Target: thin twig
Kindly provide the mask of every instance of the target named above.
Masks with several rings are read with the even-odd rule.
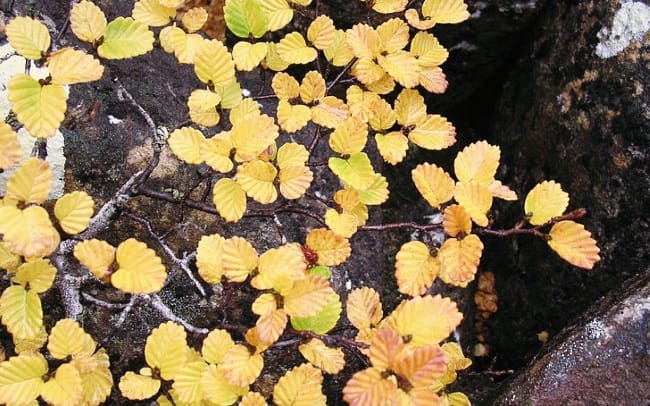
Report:
[[[383,231],[399,229],[413,229],[421,231],[425,231],[438,230],[443,228],[443,224],[428,224],[424,225],[411,222],[402,222],[400,223],[393,223],[377,225],[367,225],[359,227],[356,231]]]
[[[85,300],[100,307],[112,310],[121,310],[127,307],[129,304],[119,303],[111,303],[100,300],[89,294],[82,292],[81,295],[83,298]]]
[[[337,84],[348,71],[356,61],[356,58],[353,58],[341,71],[335,78],[334,80],[327,85],[326,92],[327,93]]]
[[[173,313],[173,311],[161,300],[159,296],[154,294],[155,295],[148,296],[148,302],[156,309],[161,312],[164,317],[174,322],[181,324],[187,330],[192,333],[197,334],[201,334],[205,335],[209,333],[209,330],[205,328],[199,328],[191,324]]]

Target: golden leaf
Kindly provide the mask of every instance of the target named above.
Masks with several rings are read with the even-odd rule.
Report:
[[[68,85],[93,81],[98,80],[103,76],[104,68],[98,60],[82,51],[76,50],[70,47],[67,47],[52,53],[48,57],[47,63],[52,79],[52,84],[59,84]]]
[[[201,385],[204,397],[204,399],[214,404],[222,404],[227,405],[234,404],[238,398],[242,396],[248,392],[248,386],[246,385],[242,387],[231,384],[223,375],[223,371],[219,369],[214,365],[209,365],[207,369],[203,373],[201,377]]]
[[[12,206],[2,206],[0,209],[0,233],[3,234],[3,240],[7,247],[12,253],[26,257],[45,257],[50,255],[57,247],[60,241],[60,237],[57,231],[53,226],[46,210],[39,206],[30,206],[22,210]]]
[[[367,57],[360,58],[351,66],[350,73],[360,82],[366,85],[380,80],[386,74],[386,69],[378,64],[375,60]]]
[[[258,274],[251,280],[251,286],[260,290],[273,289],[279,292],[290,288],[294,282],[306,276],[307,263],[299,244],[293,243],[268,250],[259,257]]]
[[[328,62],[334,66],[339,67],[345,66],[351,61],[354,56],[347,46],[346,33],[341,30],[336,30],[334,39],[330,46],[324,50],[324,54]]]
[[[381,101],[380,97],[375,93],[365,91],[356,85],[352,85],[346,89],[346,100],[351,116],[365,123],[368,123],[369,119],[375,116],[375,105]]]
[[[208,371],[208,365],[204,360],[200,359],[200,360],[186,363],[176,374],[172,388],[179,402],[193,403],[200,402],[204,397],[202,379],[203,374]]]
[[[258,265],[258,257],[257,253],[251,244],[243,238],[239,237],[233,237],[228,239],[224,242],[222,255],[224,274],[230,281],[237,282],[244,282],[248,276]]]
[[[378,98],[374,104],[373,102],[372,109],[374,113],[369,119],[368,122],[373,129],[377,131],[384,131],[390,129],[395,124],[396,120],[396,115],[389,103],[382,98]]]
[[[17,135],[9,125],[5,123],[0,123],[0,169],[5,170],[10,168],[20,161],[22,154],[21,146],[18,140]]]
[[[500,148],[489,144],[485,141],[479,141],[471,144],[463,149],[457,156],[454,161],[454,168],[456,176],[460,182],[474,182],[487,187],[494,179],[499,164],[500,156]]]
[[[47,161],[41,160],[37,158],[30,157],[15,171],[9,179],[7,186],[6,197],[27,203],[43,203],[47,198],[52,182],[52,172]]]
[[[314,19],[308,28],[307,35],[307,39],[311,42],[313,46],[320,50],[325,50],[333,44],[336,38],[336,29],[331,18],[323,14]]]
[[[277,124],[276,126],[273,118],[263,114],[246,114],[245,120],[233,121],[233,127],[231,131],[231,139],[233,146],[237,152],[235,159],[240,162],[250,161],[256,158],[268,148],[277,138],[279,134]]]
[[[195,65],[194,69],[197,76],[203,83],[211,83],[216,86],[229,84],[235,77],[234,63],[230,54],[222,42],[214,40],[204,42],[195,57]]]
[[[209,90],[197,89],[192,92],[189,97],[187,102],[189,110],[190,118],[194,123],[204,126],[209,127],[217,125],[220,120],[220,116],[216,108],[221,100],[221,96],[218,94]],[[199,143],[200,149],[203,148],[203,143]],[[173,131],[175,132],[181,129]]]
[[[304,105],[292,105],[288,100],[280,100],[278,104],[277,113],[278,123],[282,129],[289,133],[293,133],[300,130],[305,127],[311,118],[311,111],[309,107]]]
[[[575,266],[582,268],[591,270],[596,262],[600,260],[599,251],[601,250],[597,247],[595,239],[591,238],[591,233],[585,229],[583,225],[572,221],[562,221],[553,225],[550,231],[549,236],[548,244],[561,258]]]
[[[513,201],[518,199],[516,192],[512,191],[508,186],[504,185],[498,180],[494,180],[494,181],[490,183],[487,187],[494,197],[506,200]]]
[[[272,43],[267,43],[267,54],[265,59],[262,65],[271,70],[278,72],[282,71],[288,68],[290,64],[282,59],[277,52],[277,44],[270,42]]]
[[[420,71],[419,75],[419,79],[420,85],[428,91],[432,93],[441,94],[445,92],[448,86],[448,82],[445,75],[439,67],[435,67],[431,68],[424,68]]]
[[[97,50],[100,57],[108,59],[125,59],[145,54],[153,49],[154,36],[147,26],[131,18],[118,17],[107,25],[103,35],[103,39]]]
[[[74,406],[80,403],[82,396],[81,376],[75,367],[70,364],[64,364],[59,366],[54,376],[47,381],[41,389],[41,396],[45,402],[52,405],[59,406]]]
[[[414,388],[424,388],[429,390],[435,380],[443,376],[447,368],[446,357],[439,345],[431,345],[417,348],[413,351],[405,351],[399,354],[394,364],[391,369],[402,377],[407,379]]]
[[[443,23],[452,24],[459,23],[467,19],[471,16],[467,10],[467,4],[462,0],[425,0],[422,5],[422,14],[437,23]]]
[[[318,255],[318,264],[329,266],[334,266],[339,265],[347,260],[351,252],[351,248],[349,242],[346,238],[340,236],[329,230],[322,228],[318,228],[310,231],[306,238],[306,245]]]
[[[370,342],[369,357],[373,367],[386,371],[393,371],[397,363],[397,359],[405,348],[403,340],[395,331],[388,329],[379,329]]]
[[[393,165],[401,162],[406,156],[408,148],[408,139],[401,131],[393,131],[386,134],[379,133],[375,134],[375,139],[379,153],[380,153],[385,161]]]
[[[239,406],[267,406],[266,401],[263,396],[256,392],[247,392],[241,399]]]
[[[381,370],[377,368],[368,368],[354,374],[351,379],[347,381],[346,385],[343,390],[343,400],[352,406],[377,405],[391,404],[396,392],[398,389],[396,382],[393,380],[384,379]]]
[[[444,210],[444,218],[443,223],[445,232],[452,237],[456,237],[460,234],[467,234],[471,233],[472,224],[471,223],[471,218],[463,207],[459,205],[451,205]]]
[[[281,100],[285,100],[297,98],[300,94],[300,88],[298,83],[295,78],[283,72],[279,72],[273,77],[271,85],[273,90],[277,97]]]
[[[46,26],[42,23],[29,17],[22,17],[18,16],[9,22],[5,28],[5,32],[10,44],[19,54],[27,59],[34,60],[40,60],[47,52],[50,46],[50,36]]]
[[[258,202],[264,204],[268,204],[274,202],[277,198],[277,191],[273,182],[277,174],[277,169],[271,163],[260,160],[254,160],[239,165],[237,169],[236,181],[249,196]]]
[[[155,368],[160,371],[160,376],[166,380],[173,380],[185,363],[186,361],[189,348],[186,342],[186,333],[183,327],[173,322],[169,321],[154,329],[147,338],[145,348],[144,354],[148,365]]]
[[[331,348],[327,346],[319,339],[312,339],[307,342],[308,343],[302,344],[298,347],[301,354],[313,365],[327,373],[332,374],[337,374],[342,370],[345,365],[345,361],[343,351],[339,348]]]
[[[8,91],[7,97],[11,104],[12,110],[31,135],[37,138],[48,138],[54,135],[63,120],[66,109],[67,94],[62,86],[53,84],[41,85],[36,79],[24,74],[17,74],[12,77],[7,85]]]
[[[300,85],[299,92],[301,100],[306,104],[312,103],[325,97],[326,91],[326,84],[324,79],[320,73],[316,71],[308,71],[305,75]]]
[[[310,364],[302,364],[289,371],[282,377],[278,381],[273,390],[273,400],[276,405],[281,406],[311,406],[326,405],[326,398],[322,392],[322,383],[323,379],[321,371]]]
[[[410,48],[410,52],[416,56],[421,67],[436,67],[445,62],[448,57],[449,53],[438,41],[434,35],[423,31],[419,31],[414,36],[411,42]]]
[[[264,362],[261,354],[251,354],[248,348],[240,344],[236,344],[227,351],[223,357],[221,363],[218,367],[223,373],[228,382],[237,386],[246,386],[252,384],[258,377],[263,367]]]
[[[340,213],[334,209],[329,208],[326,212],[324,218],[326,225],[334,232],[342,237],[349,238],[356,233],[358,225],[356,217],[352,214],[346,213]]]
[[[482,255],[483,245],[479,237],[473,234],[470,234],[461,240],[451,238],[446,240],[439,250],[440,268],[439,278],[444,282],[455,286],[464,287],[473,280]]]
[[[288,319],[287,314],[284,309],[277,309],[260,316],[256,323],[259,338],[265,342],[272,343],[276,342],[282,333],[283,333]]]
[[[246,194],[240,185],[234,179],[222,178],[217,181],[213,189],[213,201],[219,214],[228,222],[237,222],[242,218],[246,208]]]
[[[443,298],[439,295],[433,296],[418,296],[409,300],[402,301],[392,313],[383,320],[379,327],[392,329],[402,337],[412,337],[408,344],[415,347],[437,344],[448,336],[458,325],[462,319],[462,314],[458,310],[457,305],[448,298]]]
[[[325,334],[335,327],[341,314],[342,306],[339,295],[335,293],[333,293],[324,308],[322,309],[314,315],[309,317],[291,317],[291,324],[294,329],[302,331],[308,330],[318,334]],[[314,267],[309,271],[314,273]]]
[[[317,56],[317,51],[307,45],[303,36],[299,32],[295,31],[288,34],[282,39],[281,39],[277,45],[277,52],[280,58],[291,64],[305,64],[313,61]]]
[[[233,60],[237,69],[241,71],[250,71],[257,67],[267,54],[267,46],[264,42],[252,44],[245,41],[240,41],[235,44],[232,51]]]
[[[201,7],[196,7],[189,10],[183,15],[182,19],[182,23],[188,33],[192,33],[197,31],[201,29],[208,19],[209,15],[205,8]]]
[[[380,37],[381,41],[381,49],[382,53],[395,53],[403,49],[408,44],[409,38],[409,26],[402,20],[398,18],[391,18],[377,27],[376,31]]]
[[[373,4],[372,9],[379,13],[385,14],[389,14],[404,11],[405,8],[409,0],[377,0],[372,3]]]
[[[156,27],[169,24],[176,16],[176,7],[166,7],[160,4],[158,0],[138,0],[134,5],[132,13],[133,18],[143,24]]]
[[[448,201],[453,197],[454,189],[454,182],[450,175],[440,168],[433,164],[425,163],[419,165],[411,171],[413,182],[420,193],[432,207],[437,208]]]
[[[215,85],[215,92],[219,94],[221,98],[221,107],[224,109],[232,109],[236,107],[243,102],[243,98],[242,93],[242,89],[239,83],[235,78],[231,78],[231,80],[225,84]]]
[[[528,194],[525,200],[524,206],[524,210],[527,216],[530,216],[529,223],[535,225],[541,225],[556,217],[561,216],[567,208],[569,201],[569,194],[562,190],[561,185],[553,181],[543,181],[535,186]]]
[[[232,149],[232,144],[230,138],[230,132],[226,131],[217,134],[201,143],[200,148],[200,155],[213,170],[223,173],[227,173],[231,171],[234,165],[230,157]]]
[[[22,261],[21,257],[11,252],[6,245],[6,244],[0,241],[0,269],[5,269],[8,273],[13,272],[21,265]]]
[[[129,238],[118,246],[116,253],[116,259],[120,268],[111,275],[111,282],[113,286],[125,292],[132,293],[143,293],[147,294],[157,292],[162,289],[167,277],[167,272],[161,260],[152,249],[148,248],[146,244],[138,241],[133,238]]]
[[[355,25],[350,29],[346,31],[346,38],[347,46],[354,56],[358,58],[373,59],[381,54],[381,39],[378,33],[369,25],[360,23]]]
[[[262,316],[268,314],[277,310],[278,304],[274,293],[263,293],[253,302],[251,306],[251,310],[254,314]],[[250,284],[255,287],[259,286],[259,279],[256,277],[252,282],[257,280],[257,286],[252,283]],[[304,277],[304,275],[301,276]]]
[[[381,95],[386,95],[392,92],[395,87],[395,81],[388,73],[384,73],[382,77],[376,81],[371,83],[365,83],[365,87],[370,91],[374,92]]]
[[[398,123],[403,126],[407,126],[416,125],[420,120],[426,116],[426,106],[424,103],[424,99],[417,90],[411,89],[403,89],[395,100],[394,109]]]
[[[90,240],[85,240],[77,244],[74,249],[74,255],[81,264],[88,268],[95,277],[101,280],[105,278],[110,267],[113,263],[115,259],[115,248],[103,240],[92,239]]]
[[[96,344],[90,335],[83,330],[76,321],[69,319],[61,319],[55,324],[50,333],[47,348],[51,355],[56,359],[64,359],[69,356],[80,357],[84,356],[89,357],[95,352]]]
[[[414,129],[410,132],[408,137],[410,141],[422,148],[433,150],[441,150],[453,145],[456,141],[455,137],[456,133],[454,126],[442,116],[436,115],[426,115],[417,122]]]
[[[213,234],[211,235],[205,235],[200,238],[196,252],[196,263],[199,274],[203,280],[210,284],[216,284],[221,283],[221,279],[223,275],[222,256],[223,245],[226,239],[218,234]]]
[[[54,209],[54,213],[62,229],[69,234],[77,234],[87,228],[93,213],[94,201],[86,192],[80,191],[75,191],[66,194],[57,200]]]
[[[85,359],[90,365],[90,369],[84,369],[80,367],[80,363],[85,361],[84,359],[78,358],[71,361],[71,364],[80,371],[82,381],[83,395],[83,404],[92,405],[97,405],[103,402],[110,395],[113,384],[113,380],[111,372],[109,368],[109,358],[104,349],[100,349],[97,353],[92,356]]]
[[[281,169],[297,166],[304,166],[309,157],[309,153],[305,147],[301,144],[290,142],[284,144],[278,149],[276,159],[277,166]]]
[[[0,403],[10,405],[20,405],[33,403],[40,394],[42,387],[44,383],[42,379],[48,373],[48,364],[42,354],[36,352],[23,354],[11,357],[8,361],[0,362]]]
[[[294,11],[287,2],[286,0],[260,0],[260,4],[268,18],[268,31],[277,31],[283,28],[292,20]]]
[[[173,131],[168,138],[168,143],[173,153],[180,159],[191,164],[199,164],[203,162],[200,152],[200,146],[205,140],[203,133],[196,129],[189,127],[183,127]]]
[[[390,53],[385,56],[381,55],[376,58],[380,66],[399,84],[406,88],[412,88],[418,86],[419,82],[419,73],[421,69],[417,59],[413,55],[406,51],[401,50],[394,53]]]
[[[340,99],[334,96],[326,96],[320,100],[311,107],[312,121],[317,124],[329,128],[335,128],[343,122],[348,116],[348,109],[346,104]]]
[[[13,335],[14,339],[31,338],[36,336],[40,331],[43,321],[43,315],[40,298],[35,290],[27,290],[21,285],[14,285],[5,289],[0,297],[0,314],[2,317],[2,322],[6,327],[7,331]]]
[[[71,29],[77,37],[83,41],[89,42],[94,44],[96,42],[103,36],[107,25],[106,17],[99,7],[89,1],[84,0],[78,3],[75,3],[72,7],[70,15],[70,21]]]
[[[329,145],[332,150],[343,155],[348,155],[358,153],[362,151],[366,145],[368,132],[366,123],[353,117],[350,117],[345,120],[330,134]]]
[[[127,371],[120,379],[119,386],[122,395],[128,399],[133,400],[143,400],[151,397],[159,391],[161,383],[160,380],[148,376],[137,374],[131,371]]]
[[[485,185],[478,183],[474,181],[470,182],[461,182],[463,181],[457,183],[454,191],[454,198],[466,211],[477,225],[484,227],[488,225],[489,221],[487,217],[487,214],[491,207],[493,202],[492,194]]]
[[[352,290],[349,294],[346,304],[346,310],[347,316],[351,323],[359,330],[365,329],[378,324],[383,317],[383,312],[382,305],[379,299],[379,295],[373,288],[363,287]]]
[[[385,202],[389,196],[388,184],[385,177],[380,174],[375,174],[373,181],[365,188],[357,189],[362,203],[366,205],[379,205]],[[347,188],[352,185],[346,185]],[[367,213],[366,218],[367,220]]]
[[[320,276],[309,274],[305,278],[295,281],[293,285],[285,291],[279,293],[283,296],[284,308],[287,314],[293,317],[307,317],[314,316],[326,306],[334,292],[326,279]]]
[[[58,270],[50,263],[49,259],[39,258],[29,260],[18,267],[12,281],[23,285],[26,289],[33,290],[38,293],[42,293],[48,290],[51,287]]]
[[[190,64],[194,63],[197,54],[206,40],[198,34],[188,34],[181,29],[175,26],[168,26],[161,30],[159,37],[161,45],[166,52],[173,53],[181,64]]]
[[[402,245],[396,256],[395,271],[399,292],[413,296],[423,295],[430,288],[440,269],[440,261],[437,257],[431,256],[429,249],[425,244],[419,241],[411,241]]]
[[[228,350],[234,346],[235,344],[230,335],[226,330],[218,329],[213,329],[205,338],[202,345],[201,354],[206,361],[212,364],[219,364]]]

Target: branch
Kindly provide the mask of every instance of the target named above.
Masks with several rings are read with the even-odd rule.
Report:
[[[353,58],[342,70],[335,78],[333,81],[328,84],[326,90],[326,94],[337,84],[348,71],[356,61],[357,59],[358,58]]]
[[[209,332],[209,330],[205,328],[199,328],[193,325],[181,318],[175,315],[171,309],[163,302],[158,295],[155,294],[150,296],[144,296],[151,305],[156,309],[162,313],[165,318],[174,322],[181,324],[188,331],[192,333],[197,334],[207,335]]]
[[[367,225],[359,227],[356,231],[383,231],[399,229],[413,229],[421,231],[439,230],[443,228],[443,224],[427,224],[425,225],[412,222],[403,222],[399,223],[394,223],[375,225]]]
[[[516,235],[533,235],[545,239],[547,234],[541,231],[541,230],[562,221],[571,220],[575,220],[583,217],[587,214],[587,210],[584,208],[578,208],[564,215],[556,217],[541,225],[535,226],[531,228],[521,228],[527,220],[526,218],[521,222],[517,223],[513,228],[496,230],[490,229],[478,229],[474,232],[479,235],[487,235],[501,237]]]

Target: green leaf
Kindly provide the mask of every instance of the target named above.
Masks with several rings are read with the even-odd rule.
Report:
[[[332,273],[329,267],[321,265],[317,265],[309,269],[310,274],[321,276],[327,279],[329,279],[330,278]]]
[[[107,25],[103,38],[102,44],[97,49],[99,56],[108,59],[125,59],[145,54],[153,49],[154,36],[147,26],[131,18],[118,17]]]
[[[359,153],[351,154],[349,158],[345,159],[333,157],[329,159],[328,164],[333,173],[337,175],[341,180],[353,188],[363,190],[370,186],[375,179],[375,174],[370,160],[366,154],[360,151]]]
[[[255,38],[259,38],[265,34],[268,30],[268,19],[266,14],[257,0],[227,0],[224,9],[224,17],[228,28],[237,36],[243,38],[247,38],[251,33]]]
[[[291,324],[294,329],[299,330],[306,330],[311,331],[317,334],[324,334],[336,326],[339,319],[342,307],[339,295],[335,293],[333,293],[329,301],[322,310],[315,315],[310,317],[291,317]]]

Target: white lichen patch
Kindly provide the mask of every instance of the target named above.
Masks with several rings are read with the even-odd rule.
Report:
[[[644,3],[639,1],[628,1],[623,3],[621,7],[616,13],[611,28],[605,27],[600,30],[597,35],[600,41],[596,48],[596,53],[599,57],[604,59],[609,58],[618,54],[628,47],[633,40],[642,41],[647,31],[650,31],[650,7]]]
[[[7,84],[12,76],[17,73],[21,73],[25,71],[25,59],[15,53],[14,49],[8,44],[6,44],[0,47],[0,116],[4,122],[11,109],[7,96],[8,91]],[[47,140],[47,160],[53,172],[53,181],[50,193],[48,197],[51,199],[55,199],[63,195],[64,189],[64,176],[65,158],[63,148],[63,136],[58,130],[55,135]],[[18,132],[18,136],[23,152],[23,160],[29,157],[33,148],[35,140],[23,127]],[[13,172],[12,169],[0,174],[0,196],[4,195],[7,181]],[[38,79],[44,78],[49,75],[47,68],[37,68],[33,66],[30,69],[30,75]]]

